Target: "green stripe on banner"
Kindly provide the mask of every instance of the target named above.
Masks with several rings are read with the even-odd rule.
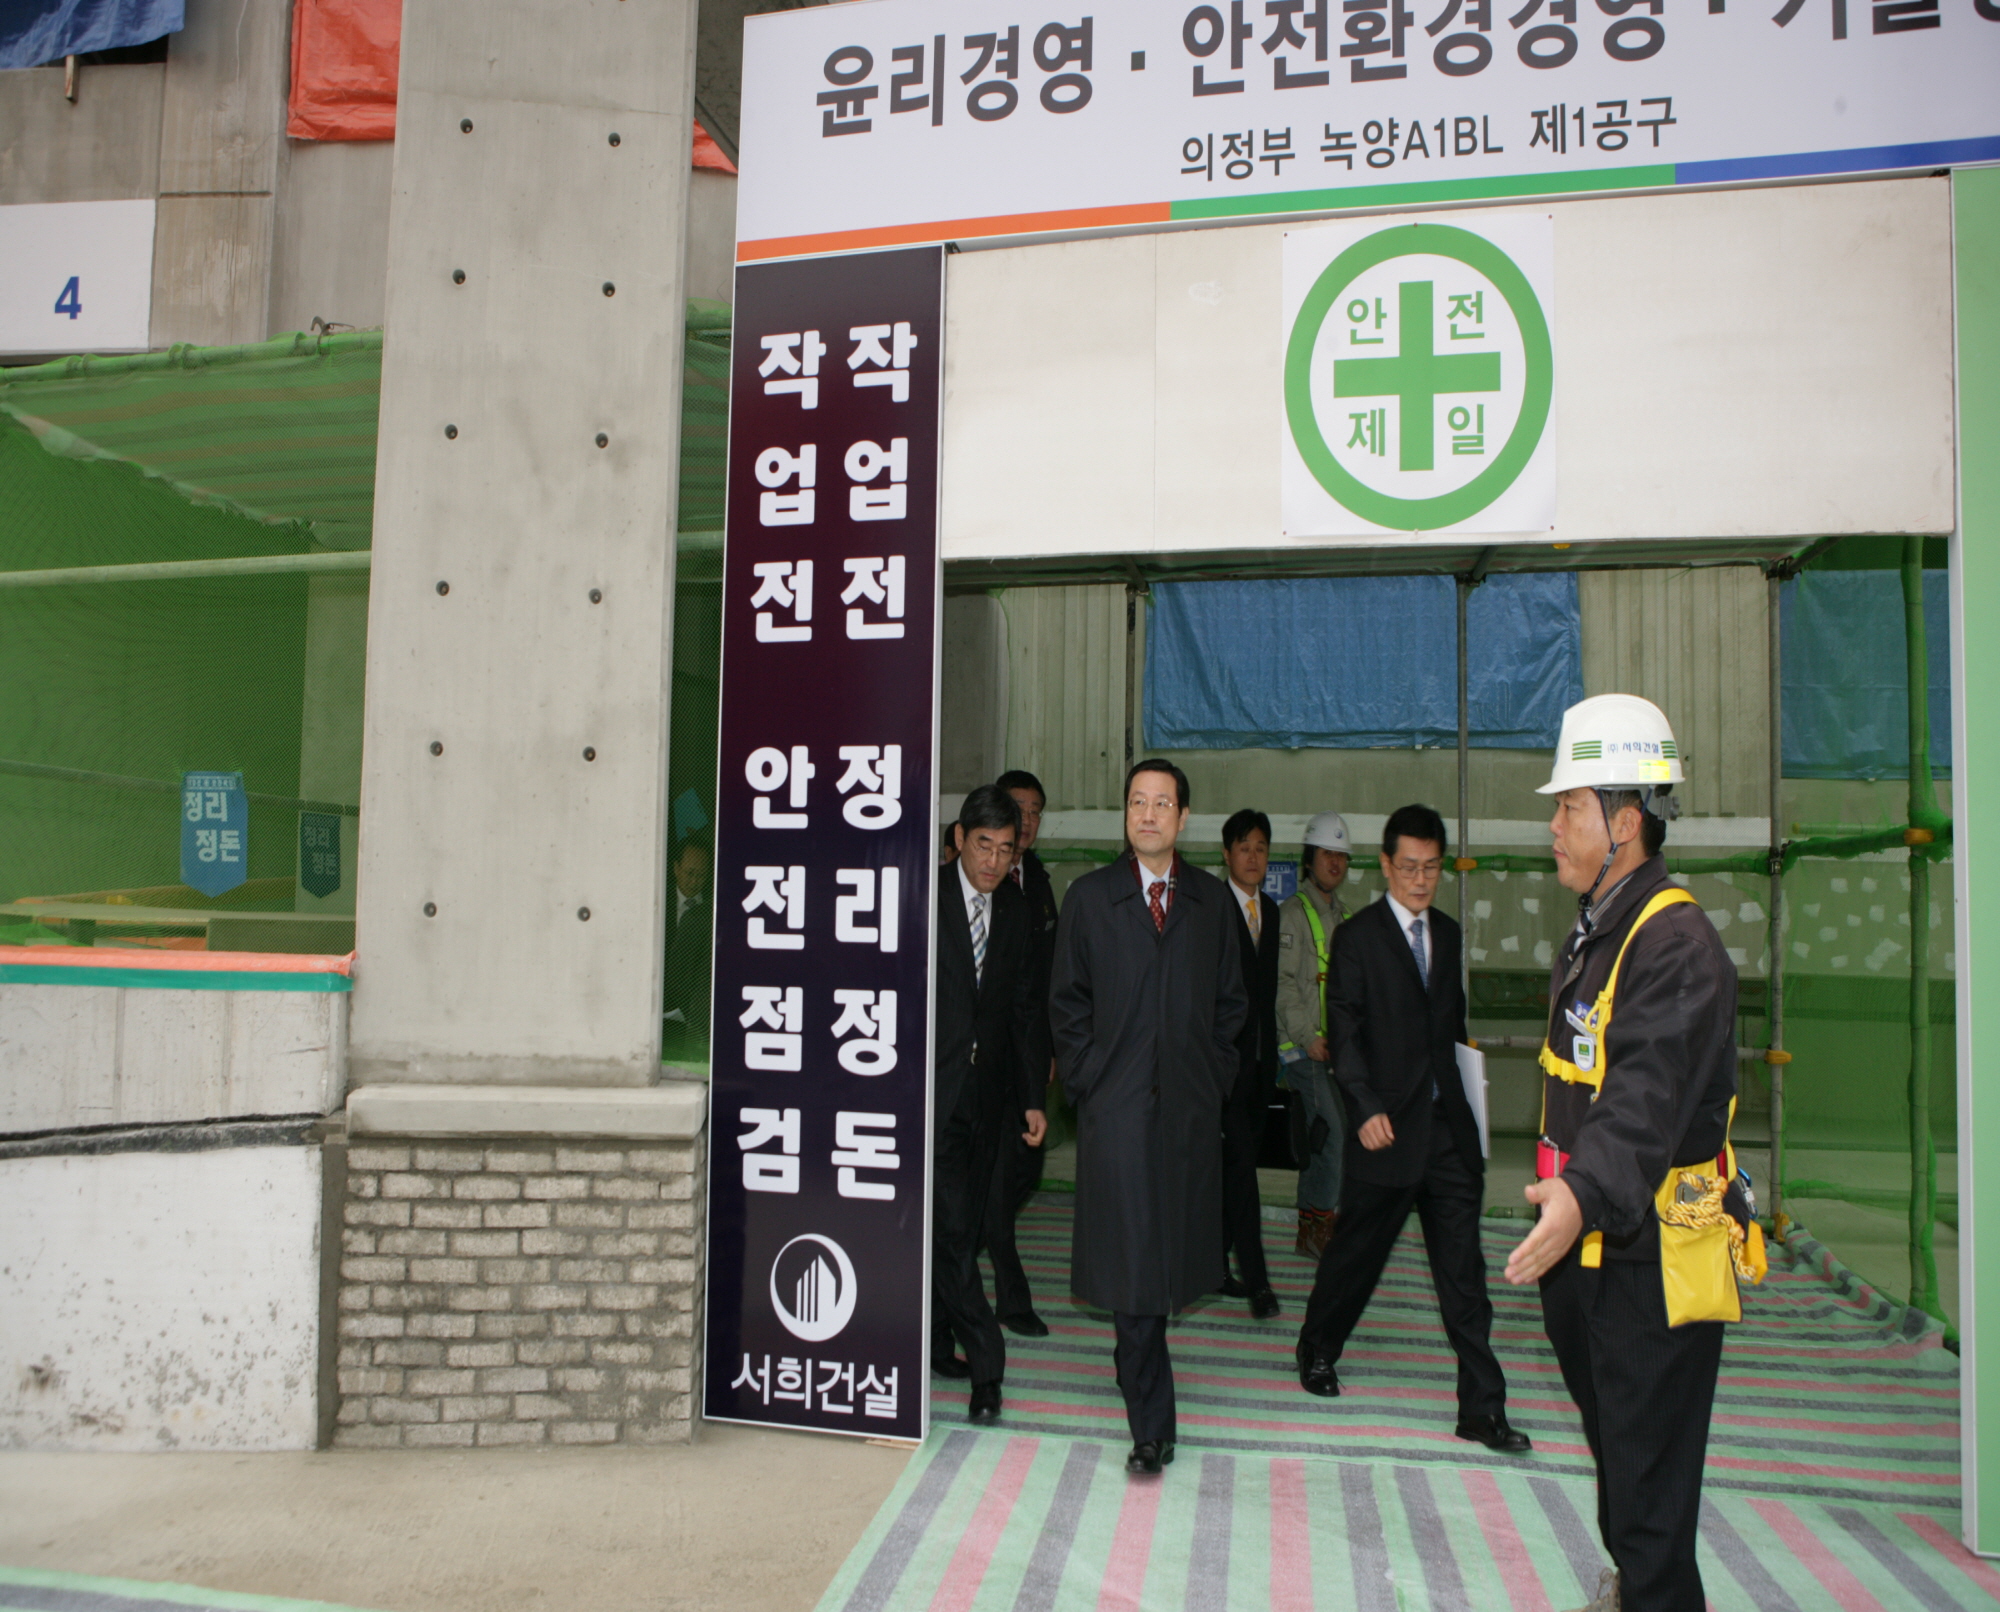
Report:
[[[70,985],[124,988],[286,992],[337,994],[351,992],[351,981],[346,975],[316,972],[254,972],[182,970],[9,963],[0,960],[0,984]]]
[[[1582,173],[1451,180],[1320,189],[1285,193],[1172,202],[1170,217],[1176,221],[1421,204],[1426,203],[1549,196],[1567,193],[1669,188],[1676,182],[1674,165],[1665,164],[1595,170]]]
[[[211,1590],[191,1586],[0,1567],[0,1612],[151,1612],[159,1607],[212,1609],[216,1612],[358,1612],[332,1603]]]

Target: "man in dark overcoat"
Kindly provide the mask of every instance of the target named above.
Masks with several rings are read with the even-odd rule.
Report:
[[[1174,1391],[1165,1331],[1169,1315],[1220,1284],[1224,1276],[1221,1116],[1239,1067],[1238,1040],[1247,1012],[1235,911],[1222,882],[1183,860],[1175,848],[1190,808],[1187,776],[1169,761],[1145,760],[1129,769],[1125,793],[1126,855],[1071,885],[1059,919],[1049,1007],[1057,1068],[1077,1115],[1077,1175],[1072,1287],[1078,1298],[1114,1314],[1116,1365],[1134,1444],[1127,1471],[1156,1474],[1172,1458],[1176,1433]]]

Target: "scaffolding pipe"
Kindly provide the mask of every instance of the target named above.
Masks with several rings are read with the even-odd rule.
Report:
[[[1135,583],[1126,585],[1125,702],[1124,755],[1125,767],[1128,772],[1135,758],[1138,698],[1136,632],[1139,591]],[[1119,804],[1121,811],[1125,803],[1121,795]]]
[[[1469,965],[1470,952],[1469,931],[1470,916],[1466,898],[1469,821],[1469,728],[1467,612],[1472,581],[1469,576],[1459,576],[1456,588],[1457,689],[1457,781],[1458,803],[1456,892],[1458,920],[1461,926],[1461,984],[1464,1000],[1470,1002]]]
[[[1784,1054],[1784,994],[1783,779],[1781,578],[1774,570],[1767,578],[1769,833],[1770,860],[1768,906],[1769,932],[1767,975],[1768,1057],[1766,1065],[1770,1086],[1770,1119],[1769,1208],[1774,1227],[1779,1226],[1784,1194],[1784,1116],[1786,1062]]]
[[[1932,837],[1927,827],[1938,817],[1929,762],[1928,659],[1923,608],[1923,537],[1906,537],[1901,570],[1905,617],[1909,755],[1908,820],[1912,829],[1910,851],[1910,1065],[1908,1095],[1911,1180],[1908,1216],[1911,1307],[1942,1321],[1934,1243],[1936,1204],[1936,1157],[1930,1117],[1930,1037],[1929,966],[1930,864],[1924,848]]]
[[[369,572],[372,558],[369,550],[340,552],[291,554],[8,571],[0,571],[0,589],[8,589],[238,578],[251,576],[349,574]]]

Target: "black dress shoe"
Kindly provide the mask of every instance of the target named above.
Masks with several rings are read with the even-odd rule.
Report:
[[[1000,1323],[1010,1331],[1023,1337],[1046,1337],[1049,1333],[1049,1328],[1036,1312],[1031,1309],[999,1317]]]
[[[996,1424],[1000,1416],[1002,1398],[1001,1385],[997,1382],[972,1385],[967,1418],[972,1425],[989,1426]]]
[[[1514,1454],[1527,1453],[1533,1449],[1528,1436],[1511,1427],[1505,1416],[1501,1415],[1461,1418],[1455,1429],[1457,1438],[1480,1443],[1497,1452]]]
[[[1251,1291],[1241,1279],[1233,1274],[1225,1277],[1218,1291],[1225,1297],[1242,1298],[1251,1296]]]
[[[1270,1319],[1280,1314],[1280,1303],[1272,1289],[1266,1286],[1249,1295],[1251,1314],[1256,1319]]]
[[[1148,1440],[1136,1442],[1126,1464],[1128,1473],[1136,1475],[1157,1475],[1174,1460],[1175,1448],[1173,1441],[1156,1441]]]
[[[942,1356],[934,1354],[931,1358],[930,1365],[932,1372],[947,1379],[962,1380],[970,1377],[970,1367],[968,1362],[955,1356]]]
[[[1302,1338],[1297,1345],[1295,1353],[1301,1387],[1311,1395],[1329,1398],[1338,1397],[1341,1392],[1333,1357]]]

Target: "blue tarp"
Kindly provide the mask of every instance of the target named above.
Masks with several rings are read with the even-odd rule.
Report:
[[[1168,748],[1358,748],[1456,745],[1457,730],[1455,583],[1444,576],[1158,584],[1147,620],[1144,729],[1147,744]],[[1564,708],[1582,697],[1578,595],[1573,573],[1497,576],[1473,590],[1467,607],[1471,744],[1484,748],[1553,748]]]
[[[0,0],[0,69],[29,68],[62,61],[66,56],[138,45],[181,30],[184,24],[184,0]]]
[[[1783,586],[1781,597],[1784,773],[1790,777],[1832,779],[1892,779],[1908,777],[1908,722],[1906,644],[1901,577],[1896,571],[1807,571]],[[1943,570],[1923,574],[1931,762],[1939,777],[1949,775],[1951,710],[1948,582]]]

